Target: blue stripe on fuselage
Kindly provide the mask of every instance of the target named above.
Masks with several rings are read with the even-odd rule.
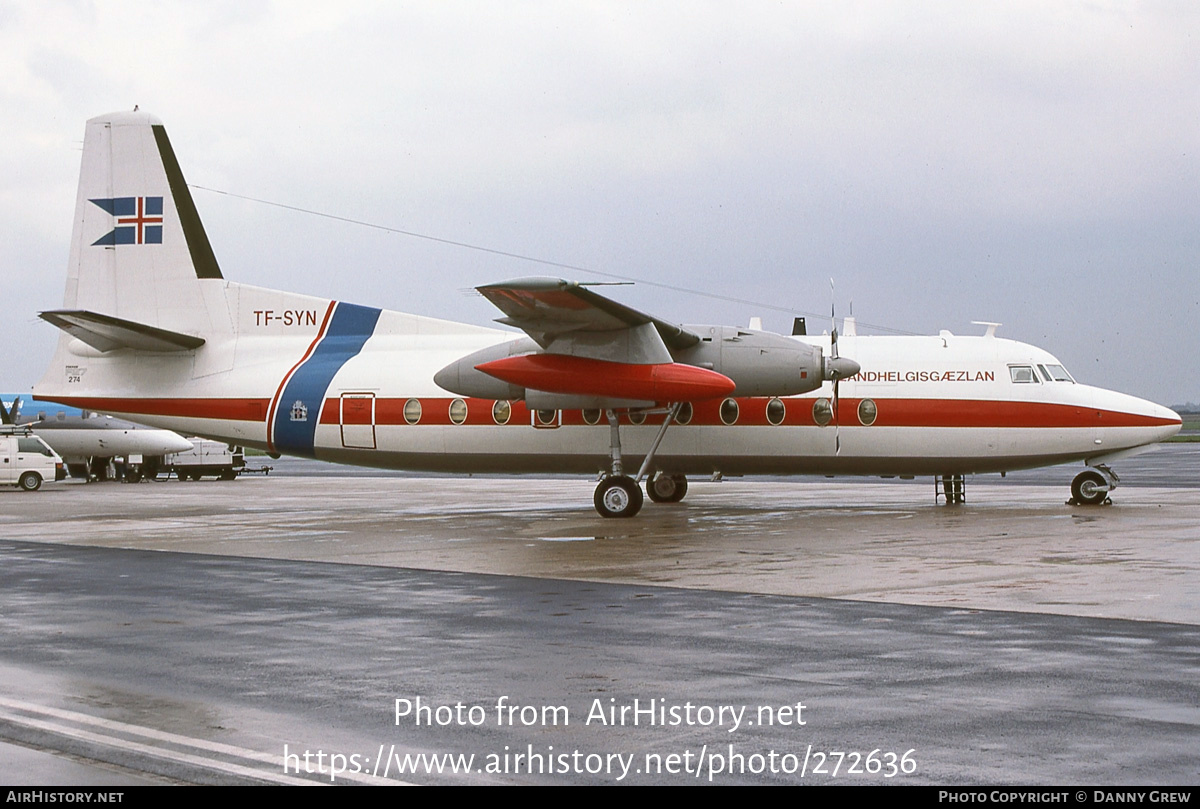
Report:
[[[338,302],[326,334],[310,356],[293,374],[278,401],[273,428],[273,444],[277,451],[313,457],[315,435],[326,393],[335,375],[349,359],[357,355],[373,332],[382,310]]]

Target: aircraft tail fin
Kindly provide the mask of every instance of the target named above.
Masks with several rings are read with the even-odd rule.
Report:
[[[123,346],[146,348],[148,330],[158,329],[196,337],[230,328],[228,310],[215,291],[205,292],[205,282],[223,283],[223,278],[162,122],[149,114],[133,111],[91,118],[86,127],[64,306],[59,319],[45,318],[97,348],[85,335],[103,332]],[[61,321],[69,314],[75,315],[71,329]],[[148,350],[180,350],[177,343],[174,349],[159,346]]]

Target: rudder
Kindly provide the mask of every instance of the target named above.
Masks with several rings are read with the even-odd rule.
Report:
[[[202,335],[228,328],[228,312],[205,304],[204,281],[222,282],[222,275],[161,120],[136,110],[91,118],[86,127],[64,304],[65,310],[80,310],[183,333]]]

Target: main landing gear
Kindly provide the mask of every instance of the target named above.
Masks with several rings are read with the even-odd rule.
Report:
[[[594,497],[595,508],[602,517],[633,517],[639,512],[644,502],[641,488],[633,478],[622,474],[605,476],[597,486]]]
[[[619,431],[619,417],[613,409],[606,409],[605,414],[610,426],[610,452],[611,472],[599,482],[594,495],[594,505],[600,515],[607,518],[634,517],[640,510],[644,501],[640,483],[646,477],[658,448],[669,426],[677,416],[682,404],[677,403],[669,407],[665,420],[634,479],[624,474]],[[687,480],[681,475],[667,475],[660,473],[647,480],[647,492],[653,502],[668,503],[681,501],[687,490]]]
[[[688,487],[687,478],[682,475],[668,475],[664,473],[658,473],[646,482],[646,492],[650,499],[657,503],[676,503],[681,501],[686,494]]]
[[[1103,464],[1087,469],[1077,475],[1072,482],[1071,489],[1072,496],[1067,504],[1092,506],[1112,503],[1109,494],[1119,482],[1116,473]]]

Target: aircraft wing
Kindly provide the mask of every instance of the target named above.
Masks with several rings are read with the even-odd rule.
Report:
[[[579,283],[548,277],[533,277],[477,287],[479,292],[507,316],[496,321],[522,329],[543,348],[547,348],[558,339],[577,333],[591,333],[593,341],[602,332],[627,332],[649,324],[658,334],[665,345],[673,350],[685,349],[697,344],[701,338],[680,325],[667,322],[638,311],[596,293]]]

